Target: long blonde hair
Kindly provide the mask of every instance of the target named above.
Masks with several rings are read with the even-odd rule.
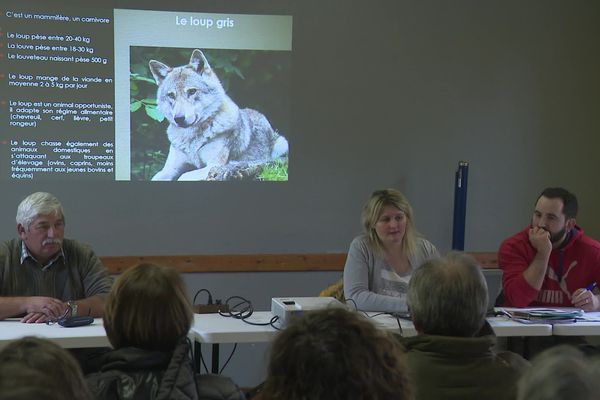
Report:
[[[416,239],[418,235],[414,225],[413,211],[411,206],[406,197],[400,191],[393,189],[374,190],[363,208],[361,218],[364,234],[366,235],[368,244],[371,249],[380,254],[384,253],[384,248],[382,243],[375,230],[375,226],[380,217],[384,207],[389,206],[393,206],[404,213],[407,221],[405,233],[402,242],[402,251],[408,256],[412,254],[416,246]]]

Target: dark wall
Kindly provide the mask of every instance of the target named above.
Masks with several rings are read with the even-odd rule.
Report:
[[[494,251],[503,238],[527,225],[534,199],[544,186],[563,185],[576,192],[581,202],[580,224],[592,235],[600,238],[600,191],[597,184],[600,117],[600,52],[600,3],[593,1],[344,1],[303,0],[291,4],[294,15],[293,91],[293,128],[288,183],[156,183],[148,182],[2,183],[0,225],[3,238],[14,236],[14,215],[18,202],[31,191],[48,190],[62,199],[67,213],[68,235],[92,244],[100,255],[220,254],[307,252],[345,252],[352,237],[359,232],[359,211],[372,189],[392,186],[405,192],[414,205],[418,228],[443,251],[451,245],[454,173],[459,160],[470,161],[466,249]]]

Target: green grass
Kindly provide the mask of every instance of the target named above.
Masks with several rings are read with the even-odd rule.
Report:
[[[261,173],[258,175],[257,179],[263,181],[288,181],[288,161],[277,160],[265,166]]]

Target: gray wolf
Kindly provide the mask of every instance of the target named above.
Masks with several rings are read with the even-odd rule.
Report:
[[[194,49],[188,65],[170,67],[156,60],[149,61],[149,68],[158,86],[157,97],[158,108],[169,122],[167,133],[171,146],[163,169],[155,174],[152,180],[217,180],[240,179],[251,176],[267,163],[276,159],[284,157],[288,154],[288,140],[273,129],[265,116],[254,109],[240,109],[226,93],[220,81],[201,50]]]

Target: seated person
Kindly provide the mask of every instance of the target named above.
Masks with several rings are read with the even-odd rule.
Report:
[[[541,193],[536,202],[530,226],[501,243],[498,255],[498,263],[503,272],[503,293],[505,306],[518,307],[538,306],[547,307],[577,307],[587,311],[600,311],[600,296],[596,284],[600,284],[600,243],[584,234],[583,230],[576,224],[578,205],[576,196],[562,188],[547,188]]]
[[[435,246],[417,234],[415,229],[412,208],[402,193],[392,189],[374,191],[362,211],[363,234],[355,238],[351,243],[343,273],[344,293],[346,300],[351,300],[360,311],[407,312],[406,295],[409,281],[413,272],[424,262],[439,256]]]
[[[7,385],[0,383],[0,399],[38,399],[91,400],[92,396],[88,389],[79,365],[70,353],[56,344],[48,340],[35,337],[25,337],[11,343],[0,352],[0,365],[5,368],[0,371],[0,381]]]
[[[152,264],[140,264],[127,270],[118,277],[107,299],[104,320],[104,325],[108,338],[114,349],[105,355],[100,371],[85,377],[96,399],[150,399],[154,400],[179,398],[184,399],[244,399],[243,394],[228,378],[212,376],[207,379],[195,375],[190,357],[190,346],[186,338],[193,320],[192,308],[183,282],[178,272],[174,269]]]
[[[0,245],[0,320],[10,317],[21,316],[24,323],[44,322],[57,319],[64,315],[89,315],[101,318],[104,308],[104,300],[110,289],[112,281],[107,271],[91,248],[76,241],[64,238],[65,230],[65,219],[62,205],[57,198],[48,193],[38,192],[27,196],[18,206],[16,220],[19,238],[8,241]]]
[[[595,400],[600,392],[600,361],[596,358],[588,358],[576,348],[568,345],[561,345],[546,350],[536,356],[532,362],[532,367],[524,373],[518,383],[517,400],[547,400],[562,399]]]
[[[60,391],[60,386],[42,371],[29,366],[23,361],[8,361],[0,364],[0,399],[5,400],[70,400],[73,399]],[[35,385],[31,384],[35,381]]]
[[[401,338],[401,342],[407,348],[406,358],[409,374],[415,393],[415,400],[434,399],[479,400],[514,399],[516,395],[516,382],[529,363],[516,353],[494,351],[496,338],[485,318],[488,300],[487,285],[481,270],[473,258],[461,253],[449,253],[446,257],[428,261],[414,272],[409,284],[408,301],[417,336]]]
[[[360,314],[339,307],[306,313],[277,335],[271,349],[267,377],[259,397],[262,400],[352,400],[357,399],[402,400],[411,398],[404,365],[401,360],[402,348],[396,340],[384,331],[378,330],[373,323]]]

